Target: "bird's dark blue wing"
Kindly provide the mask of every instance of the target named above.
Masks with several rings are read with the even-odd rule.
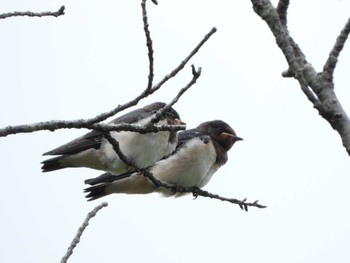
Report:
[[[61,146],[43,154],[44,155],[66,155],[75,154],[88,149],[92,148],[99,149],[102,141],[103,137],[102,133],[97,131],[92,131],[80,137]],[[156,102],[139,109],[134,110],[119,117],[109,122],[114,124],[125,123],[134,123],[153,114],[160,109],[166,105],[165,103],[161,102]]]
[[[176,149],[176,151],[184,146],[186,142],[194,138],[199,137],[204,139],[209,137],[208,134],[201,132],[195,129],[188,129],[190,130],[185,130],[178,133],[178,143]]]
[[[103,183],[111,183],[114,181],[126,178],[132,175],[136,171],[131,171],[122,174],[116,175],[114,175],[110,173],[105,173],[95,178],[88,179],[84,181],[85,184],[94,185],[100,184]]]
[[[155,113],[166,105],[165,103],[161,102],[156,102],[139,109],[136,109],[115,119],[110,122],[114,124],[125,123],[134,123],[140,120],[150,116]]]

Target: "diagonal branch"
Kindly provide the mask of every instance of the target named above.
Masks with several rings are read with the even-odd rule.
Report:
[[[76,235],[73,239],[66,253],[63,257],[60,262],[62,263],[66,263],[68,259],[72,254],[74,249],[80,241],[80,239],[83,233],[89,224],[90,219],[96,215],[98,211],[107,206],[108,206],[108,202],[104,202],[94,208],[91,212],[89,212],[85,219],[83,223],[79,228]]]
[[[277,12],[279,15],[282,25],[285,26],[287,25],[287,10],[289,6],[289,0],[281,0],[278,2],[277,11]]]
[[[164,113],[168,111],[179,99],[190,87],[194,85],[201,74],[201,68],[199,67],[197,71],[194,66],[193,64],[192,67],[192,74],[193,76],[191,80],[185,87],[181,89],[175,98],[157,113],[151,121],[151,123],[156,123]]]
[[[157,113],[155,117],[151,120],[151,123],[155,123],[158,121],[159,117],[163,115],[164,113],[165,112],[169,110],[171,106],[175,104],[178,100],[190,87],[194,85],[201,74],[201,68],[200,68],[196,71],[193,65],[192,66],[192,71],[193,77],[191,81],[183,88],[182,88],[174,99]],[[126,165],[134,168],[137,170],[140,168],[136,166],[134,162],[133,162],[121,151],[120,147],[119,142],[112,137],[109,131],[105,131],[104,129],[96,129],[96,130],[101,132],[105,135],[104,136],[112,146],[114,150],[119,157]],[[140,126],[140,128],[149,129],[147,128],[158,127],[156,126],[151,125],[153,126],[146,125],[148,126]],[[167,125],[165,126],[176,127],[183,128],[183,125]]]
[[[322,74],[317,74],[315,70],[307,60],[300,48],[290,35],[285,24],[288,20],[283,17],[289,2],[286,0],[280,0],[277,10],[273,6],[270,0],[251,0],[255,12],[266,22],[274,36],[277,44],[283,53],[289,65],[289,70],[283,73],[283,77],[293,77],[297,79],[303,92],[312,103],[322,117],[327,120],[330,125],[337,131],[341,138],[346,151],[350,156],[350,120],[337,97],[334,91],[333,74],[339,54],[342,49],[350,31],[350,22],[348,21],[340,35],[326,63]]]
[[[4,137],[10,135],[21,133],[29,133],[37,131],[48,130],[53,131],[58,129],[69,128],[82,129],[80,128],[92,129],[106,134],[107,132],[114,131],[130,131],[142,133],[146,133],[164,131],[177,131],[186,129],[186,125],[164,125],[160,126],[150,125],[145,126],[136,124],[129,124],[125,123],[119,124],[105,124],[101,123],[89,124],[85,120],[81,119],[82,120],[66,121],[52,121],[35,123],[27,125],[10,126],[0,129],[0,137]],[[201,74],[201,67],[196,71],[192,64],[192,72],[193,76],[190,82],[183,88],[179,92],[175,98],[161,110],[160,110],[151,123],[155,123],[159,118],[162,114],[175,104],[178,100],[190,87],[194,85]]]
[[[88,119],[84,119],[69,121],[62,121],[62,120],[42,122],[38,123],[34,123],[26,125],[10,126],[0,129],[0,137],[4,137],[11,134],[24,133],[28,133],[35,132],[41,130],[46,130],[53,131],[58,129],[69,128],[82,128],[95,129],[94,124],[103,121],[112,116],[126,109],[135,105],[142,99],[152,94],[162,87],[162,85],[171,78],[176,76],[184,67],[188,62],[199,50],[210,37],[216,32],[216,28],[212,28],[209,33],[205,35],[203,39],[200,42],[180,64],[179,66],[175,68],[172,72],[165,76],[159,83],[154,86],[147,92],[143,92],[138,96],[132,100],[124,104],[118,106],[112,110],[98,115],[95,117]],[[184,127],[180,128],[175,128],[179,130],[186,128]]]
[[[334,46],[333,47],[325,64],[323,70],[323,74],[327,74],[327,77],[331,79],[333,78],[334,69],[335,69],[338,59],[340,52],[341,52],[348,37],[350,32],[350,18],[349,18],[343,29],[337,39]]]
[[[194,66],[194,65],[191,66],[192,70],[192,74],[193,76],[191,80],[185,87],[181,89],[175,98],[162,109],[165,110],[169,110],[180,98],[186,91],[196,83],[198,79],[201,75],[201,67],[199,67],[197,71]]]
[[[61,6],[60,9],[54,12],[49,11],[45,12],[33,12],[29,11],[23,12],[19,12],[17,11],[8,13],[0,14],[0,19],[3,19],[11,17],[20,16],[39,17],[48,16],[52,16],[56,17],[66,14],[64,13],[65,7],[66,6]]]
[[[217,30],[214,26],[204,37],[199,43],[190,53],[173,71],[165,76],[164,77],[159,83],[154,86],[153,86],[152,90],[153,92],[157,90],[167,81],[171,78],[175,77],[184,67],[189,61],[199,50],[209,39]]]

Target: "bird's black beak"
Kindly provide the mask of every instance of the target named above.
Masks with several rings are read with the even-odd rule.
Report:
[[[235,135],[235,140],[238,141],[243,140],[243,138],[236,136]]]

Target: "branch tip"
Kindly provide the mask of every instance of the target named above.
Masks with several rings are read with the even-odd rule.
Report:
[[[108,206],[108,202],[104,202],[94,208],[93,210],[88,213],[83,223],[79,228],[76,235],[75,236],[72,241],[70,246],[68,248],[66,253],[63,257],[60,262],[62,263],[66,263],[69,258],[73,253],[74,248],[75,248],[80,241],[82,235],[85,230],[89,224],[90,219],[96,215],[101,209]]]
[[[64,15],[65,7],[63,4],[57,11],[53,12],[49,11],[43,12],[30,12],[32,11],[21,12],[17,11],[8,13],[0,14],[0,19],[3,19],[11,17],[20,16],[39,17],[48,16],[52,16],[56,17]]]

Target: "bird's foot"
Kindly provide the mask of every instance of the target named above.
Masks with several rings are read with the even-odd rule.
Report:
[[[196,186],[192,186],[194,187],[191,187],[191,191],[194,198],[195,199],[199,196],[200,188]]]

